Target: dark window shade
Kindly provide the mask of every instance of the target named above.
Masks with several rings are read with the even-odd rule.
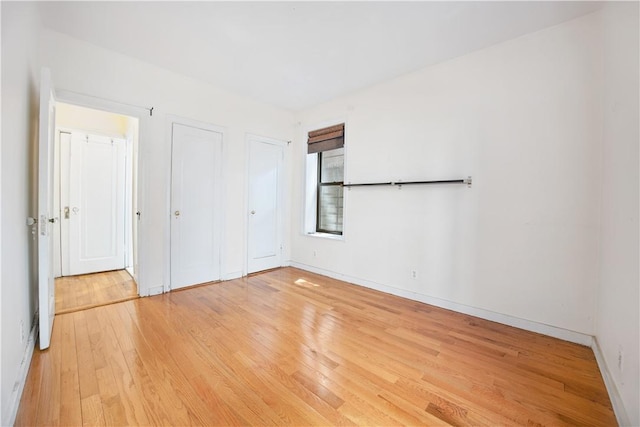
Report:
[[[308,135],[308,153],[311,154],[341,148],[344,146],[344,124],[342,124],[333,126],[309,132]]]

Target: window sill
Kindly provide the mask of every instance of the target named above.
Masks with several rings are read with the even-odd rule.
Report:
[[[309,232],[304,234],[306,236],[318,238],[320,238],[332,240],[344,241],[344,234],[342,235],[338,235],[329,233],[315,232]]]

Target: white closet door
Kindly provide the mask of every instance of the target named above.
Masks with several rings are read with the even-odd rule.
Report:
[[[174,123],[172,131],[171,196],[171,290],[183,287],[221,279],[220,257],[221,249],[221,173],[222,133]]]
[[[249,141],[249,205],[248,228],[248,274],[282,266],[282,213],[281,192],[282,170],[284,149],[281,145],[252,137]]]

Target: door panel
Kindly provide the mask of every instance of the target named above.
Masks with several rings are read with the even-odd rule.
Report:
[[[256,139],[250,139],[249,144],[249,207],[248,230],[248,272],[251,273],[281,266],[282,262],[281,235],[281,187],[283,155],[283,146]]]
[[[53,252],[52,220],[53,212],[53,144],[55,121],[55,97],[50,70],[43,68],[41,74],[39,124],[38,167],[38,264],[39,322],[39,333],[40,349],[49,348],[55,313],[55,290],[52,258]]]
[[[221,202],[221,175],[222,133],[215,132],[174,123],[172,131],[171,213],[171,289],[217,280],[221,279],[220,262],[221,228],[220,222]]]
[[[66,229],[68,242],[67,248],[68,256],[68,271],[63,271],[63,275],[73,275],[121,269],[125,268],[125,162],[126,140],[79,133],[74,132],[71,136],[69,154],[69,187],[68,200],[63,209],[68,208],[68,219],[63,213],[63,221],[68,222]]]

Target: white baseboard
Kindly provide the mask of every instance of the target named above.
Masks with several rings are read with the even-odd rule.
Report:
[[[14,425],[23,391],[25,386],[28,373],[36,342],[38,331],[38,318],[36,317],[33,323],[19,368],[18,368],[15,382],[11,391],[10,402],[9,406],[4,414],[4,419],[1,420],[1,425],[6,426],[10,426]]]
[[[221,280],[224,281],[232,280],[243,277],[243,272],[241,271],[234,271],[236,272],[231,272],[227,273],[223,276]]]
[[[589,335],[516,317],[462,304],[414,292],[339,273],[292,261],[290,266],[337,279],[383,292],[417,301],[465,314],[530,331],[561,339],[567,341],[590,347],[593,341],[593,337]]]
[[[626,411],[622,400],[615,382],[613,378],[600,348],[597,338],[594,337],[592,347],[595,357],[612,404],[617,421],[620,426],[631,426],[631,421]]]
[[[165,292],[164,287],[163,285],[156,285],[158,286],[149,287],[144,295],[140,294],[141,298],[143,296],[152,296],[161,294]]]

